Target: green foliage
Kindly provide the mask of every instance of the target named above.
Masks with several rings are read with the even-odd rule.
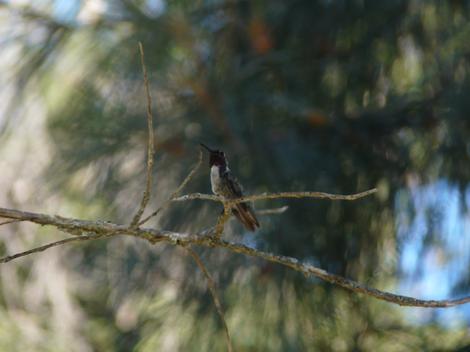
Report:
[[[395,207],[408,208],[410,219],[415,213],[405,190],[411,179],[425,183],[444,178],[464,189],[470,177],[468,74],[469,7],[464,1],[381,1],[243,0],[239,1],[163,1],[160,11],[145,1],[114,1],[93,20],[74,19],[66,22],[46,9],[20,9],[17,23],[43,33],[34,46],[24,40],[6,41],[4,45],[20,45],[25,59],[14,74],[17,97],[10,103],[12,111],[27,94],[39,94],[46,107],[47,142],[51,144],[51,157],[39,183],[49,197],[59,197],[62,208],[76,215],[125,223],[130,221],[143,191],[146,134],[145,99],[137,42],[144,45],[154,101],[156,161],[153,209],[172,192],[195,161],[199,140],[227,151],[231,168],[250,192],[305,190],[346,193],[379,187],[378,197],[352,202],[298,200],[256,203],[259,208],[289,204],[289,210],[280,216],[263,217],[259,234],[245,234],[237,224],[231,223],[226,237],[317,264],[324,269],[396,292],[401,274],[397,258],[404,239],[397,236]],[[57,327],[56,295],[45,298],[52,306],[39,312],[27,306],[27,297],[21,297],[20,312],[42,329],[37,340],[12,316],[13,307],[6,299],[0,306],[6,329],[0,328],[0,350],[80,350],[119,351],[220,351],[225,345],[223,330],[201,272],[181,250],[164,247],[152,248],[129,239],[113,239],[69,248],[55,260],[64,264],[60,272],[71,276],[63,294],[77,312],[66,334]],[[432,318],[422,324],[410,324],[411,311],[353,294],[276,266],[215,250],[200,252],[217,282],[236,351],[401,351],[450,350],[470,344],[470,336],[463,317],[451,327],[434,323]],[[173,205],[151,225],[190,232],[212,224],[220,211],[215,205],[196,202]],[[209,192],[207,168],[202,169],[186,191]],[[455,285],[456,292],[468,292],[468,274]],[[13,118],[5,123],[6,139],[18,125]],[[31,287],[26,277],[10,290]],[[1,5],[7,14],[14,5]],[[21,264],[9,274],[19,275]]]

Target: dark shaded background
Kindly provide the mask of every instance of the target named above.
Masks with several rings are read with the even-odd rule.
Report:
[[[199,140],[226,151],[232,168],[249,193],[313,190],[336,193],[353,193],[378,186],[378,195],[353,202],[290,200],[257,202],[257,209],[289,205],[286,214],[262,217],[262,229],[253,236],[231,221],[226,237],[261,249],[295,257],[377,288],[428,299],[455,298],[470,293],[470,159],[470,102],[469,98],[470,4],[465,1],[277,1],[56,1],[0,2],[1,101],[2,205],[126,224],[139,203],[144,184],[146,127],[145,100],[137,43],[144,43],[154,102],[156,133],[155,190],[151,208],[157,207],[174,190],[196,160]],[[200,271],[182,250],[171,246],[154,248],[133,239],[121,238],[62,248],[1,267],[0,347],[5,350],[106,351],[216,351],[225,349],[223,330]],[[198,250],[218,284],[236,351],[463,351],[470,346],[469,307],[441,310],[402,308],[351,293],[275,265],[218,250]],[[181,231],[195,231],[213,224],[221,206],[196,200],[172,206],[153,221],[152,226]],[[61,236],[53,231],[16,224],[4,229],[4,253],[11,253]],[[206,162],[186,191],[210,192]]]

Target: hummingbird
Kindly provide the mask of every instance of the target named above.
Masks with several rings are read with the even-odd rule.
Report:
[[[243,197],[243,191],[241,186],[233,175],[228,166],[228,162],[224,152],[219,150],[213,150],[201,143],[199,144],[210,153],[209,163],[210,169],[210,175],[212,192],[217,195],[226,199],[234,199]],[[245,227],[248,231],[254,231],[261,226],[260,225],[253,210],[247,202],[243,202],[233,205],[231,211]]]

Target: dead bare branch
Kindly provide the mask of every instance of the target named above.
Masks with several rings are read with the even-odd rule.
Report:
[[[228,202],[223,202],[223,211],[221,215],[218,218],[217,222],[215,226],[215,231],[214,236],[218,238],[220,238],[222,235],[225,227],[225,223],[229,220],[230,216],[232,213],[231,208]]]
[[[218,296],[215,283],[207,269],[198,254],[193,250],[189,247],[185,247],[186,251],[190,254],[198,266],[205,276],[207,281],[207,285],[209,289],[214,302],[215,307],[222,322],[224,327],[227,346],[227,351],[232,352],[233,351],[233,347],[228,327],[226,322],[225,317],[221,303]]]
[[[139,47],[145,88],[147,101],[147,125],[148,131],[147,154],[146,186],[145,190],[143,194],[140,206],[131,223],[131,226],[137,226],[146,207],[150,198],[151,189],[152,183],[152,172],[155,152],[154,147],[154,135],[153,126],[152,105],[147,72],[145,64],[144,50],[141,42],[139,42]]]
[[[223,200],[220,196],[198,193],[194,193],[181,196],[173,199],[174,202],[200,199],[221,202],[226,202],[229,206],[237,203],[261,200],[272,199],[299,198],[311,198],[335,200],[348,200],[350,201],[359,199],[377,192],[377,188],[375,188],[359,193],[346,195],[340,194],[333,194],[321,192],[289,192],[267,193],[256,195],[245,196],[237,199]]]
[[[0,226],[8,224],[21,222],[24,220],[20,220],[14,219],[16,220],[11,220],[5,221],[0,223]]]
[[[26,256],[32,254],[44,251],[50,248],[62,245],[73,242],[85,241],[99,239],[105,237],[104,235],[92,235],[94,236],[87,235],[82,236],[74,237],[57,241],[38,247],[22,252],[12,255],[0,258],[0,263],[6,263],[18,258]]]
[[[182,233],[146,228],[138,228],[101,221],[89,221],[22,211],[4,208],[0,208],[0,217],[28,221],[42,225],[49,225],[68,232],[88,232],[106,236],[127,235],[147,240],[152,244],[164,242],[176,245],[198,245],[212,248],[215,247],[224,248],[233,252],[259,258],[282,265],[306,275],[312,275],[320,279],[354,292],[368,295],[377,299],[404,306],[432,308],[445,308],[470,303],[470,296],[451,300],[423,300],[391,293],[372,288],[355,281],[328,272],[312,265],[304,263],[295,258],[264,252],[248,246],[224,240],[213,236],[213,231],[192,234]]]
[[[184,180],[171,196],[170,199],[171,200],[177,197],[184,188],[190,181],[193,177],[199,168],[202,162],[203,155],[202,150],[199,150],[198,159],[197,163],[194,166]]]

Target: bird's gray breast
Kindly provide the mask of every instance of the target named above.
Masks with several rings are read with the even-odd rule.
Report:
[[[222,182],[220,174],[220,170],[218,166],[214,165],[211,168],[210,176],[211,178],[211,182],[212,192],[217,195],[221,195],[222,186]]]

